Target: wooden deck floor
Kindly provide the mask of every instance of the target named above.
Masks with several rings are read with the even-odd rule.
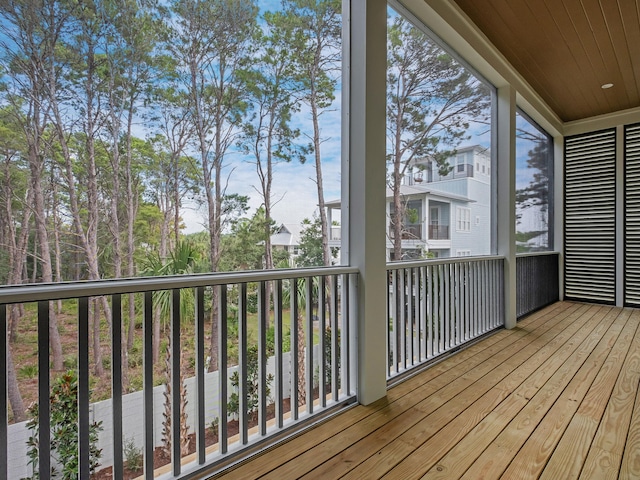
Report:
[[[403,479],[426,478],[455,479],[571,479],[640,478],[640,310],[562,302],[553,305],[525,319],[513,330],[501,331],[390,389],[386,398],[368,406],[358,406],[231,471],[221,478],[247,479],[262,478],[284,480],[297,478],[320,479]]]

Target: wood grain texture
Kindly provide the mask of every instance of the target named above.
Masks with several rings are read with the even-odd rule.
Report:
[[[640,106],[640,8],[636,0],[482,0],[454,0],[458,5],[563,121],[577,120]],[[599,87],[606,83],[613,83],[614,87],[605,91]]]
[[[565,302],[560,302],[530,316],[510,331],[503,330],[420,373],[389,390],[387,398],[367,407],[358,406],[216,478],[271,479],[315,478],[378,479],[532,478],[640,478],[640,321],[640,310]]]

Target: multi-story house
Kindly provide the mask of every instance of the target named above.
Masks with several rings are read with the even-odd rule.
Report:
[[[402,259],[437,258],[488,254],[490,250],[491,206],[491,156],[485,147],[475,145],[458,149],[455,155],[448,159],[450,170],[446,175],[442,175],[433,159],[424,158],[411,163],[400,189],[406,209],[402,234]],[[392,190],[387,188],[386,194],[387,240],[386,244],[387,260],[394,260],[392,219],[393,215],[393,201]],[[340,209],[340,201],[327,202],[330,220],[337,217],[336,210]],[[331,246],[340,246],[340,231],[334,227],[330,241]]]

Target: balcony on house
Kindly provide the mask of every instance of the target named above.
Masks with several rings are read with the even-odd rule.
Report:
[[[9,287],[0,288],[1,333],[6,335],[7,310],[17,303],[24,304],[38,330],[38,416],[52,425],[54,404],[49,402],[50,383],[48,312],[59,299],[77,304],[78,350],[72,354],[78,361],[78,415],[81,472],[89,471],[89,443],[102,451],[101,468],[116,477],[127,465],[122,451],[130,441],[140,442],[145,478],[191,477],[224,470],[233,465],[240,455],[323,420],[323,430],[344,421],[332,416],[344,409],[349,420],[357,389],[353,360],[357,349],[352,332],[356,325],[348,305],[356,299],[358,270],[349,266],[311,269],[182,276]],[[386,378],[391,386],[412,371],[446,357],[462,347],[501,330],[505,320],[501,298],[504,287],[504,258],[493,257],[390,263],[387,267]],[[90,372],[89,305],[103,297],[111,305],[110,366],[111,398],[92,403],[90,385],[97,380]],[[125,368],[121,356],[123,299],[135,294],[143,304],[143,379],[141,391],[126,394],[121,388]],[[167,379],[157,386],[150,355],[153,335],[153,304],[166,293],[172,301]],[[9,478],[29,476],[28,437],[34,433],[23,421],[0,431],[0,447]],[[552,281],[557,275],[558,255],[543,254],[529,257],[524,277],[547,276],[536,280],[550,285],[544,298],[539,295],[523,305],[529,312],[558,299]],[[215,291],[220,299],[217,369],[208,370],[205,348],[205,301]],[[183,415],[192,434],[191,452],[182,452],[179,434],[174,432],[169,463],[158,463],[157,450],[162,448],[166,421],[179,425]],[[40,470],[57,466],[48,454],[55,446],[47,428],[39,433]],[[193,377],[179,375],[183,355],[195,355]],[[195,352],[186,347],[184,335],[190,321],[195,328]],[[233,361],[227,352],[233,335],[240,336],[238,358]],[[266,353],[268,324],[274,325],[274,351]],[[247,344],[247,328],[258,328],[258,344]],[[237,312],[238,331],[233,333],[226,327]],[[179,299],[192,296],[195,303],[191,312]],[[93,441],[89,434],[96,421],[102,426]],[[4,400],[0,408],[6,426],[8,406]],[[216,424],[216,439],[212,442],[207,432]],[[256,366],[250,366],[252,349],[257,349]],[[167,394],[180,408],[167,407]],[[252,294],[257,305],[255,315],[251,315]],[[273,293],[273,306],[269,306],[267,292]],[[1,357],[0,366],[6,370],[6,356]],[[285,332],[301,332],[298,336],[286,337]],[[327,333],[314,339],[314,330]],[[531,268],[543,261],[547,268]],[[235,397],[239,408],[230,406]]]
[[[450,236],[449,225],[432,224],[428,226],[429,234],[428,238],[431,240],[449,240]]]
[[[423,236],[422,231],[422,224],[405,224],[402,229],[401,236],[402,240],[422,240]],[[392,241],[395,237],[393,226],[389,226],[389,237]]]
[[[28,285],[0,286],[0,335],[8,338],[10,311],[21,306],[29,319],[37,353],[37,367],[28,383],[35,395],[32,411],[38,425],[12,421],[7,378],[13,362],[6,340],[0,346],[0,480],[27,477],[37,469],[44,480],[56,466],[57,416],[53,408],[49,316],[59,300],[73,305],[74,351],[64,360],[77,375],[77,393],[65,413],[76,413],[78,479],[90,479],[93,446],[101,447],[103,473],[122,480],[132,448],[141,461],[140,478],[278,478],[468,478],[569,479],[640,478],[640,153],[640,89],[634,77],[639,57],[628,48],[640,34],[640,22],[634,2],[588,3],[511,1],[506,16],[503,2],[464,0],[393,1],[397,10],[453,48],[490,86],[495,140],[484,174],[492,180],[486,228],[490,254],[391,263],[387,261],[389,225],[385,136],[387,61],[376,61],[385,45],[386,2],[349,3],[349,77],[341,92],[351,109],[344,115],[341,201],[327,203],[328,209],[340,209],[342,227],[331,227],[331,241],[345,249],[342,266]],[[417,240],[451,245],[450,225],[462,232],[477,219],[453,213],[442,195],[424,204],[419,220],[405,230]],[[542,183],[547,202],[530,204],[547,214],[544,250],[517,255],[517,235],[538,233],[537,227],[518,231],[517,198],[531,200]],[[538,167],[532,184],[518,185],[521,171],[513,160],[530,132],[543,132],[544,156],[555,160]],[[108,373],[99,379],[91,372],[92,334],[91,311],[110,311],[97,336],[109,353]],[[125,306],[135,306],[140,332],[134,359],[122,358]],[[126,361],[138,362],[141,373],[130,392],[123,389]],[[154,333],[154,307],[160,299],[167,305],[164,329]],[[154,369],[153,348],[156,339],[167,345],[165,365]],[[469,178],[484,170],[463,162],[449,174]],[[92,389],[105,382],[111,395],[102,402],[92,402]],[[578,56],[570,46],[577,42],[586,47]],[[181,374],[183,360],[190,374]]]

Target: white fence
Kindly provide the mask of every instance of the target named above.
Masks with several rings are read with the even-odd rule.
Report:
[[[25,422],[9,425],[8,473],[11,480],[31,476],[33,472],[28,464],[27,449],[27,441],[31,433]],[[138,391],[122,396],[123,414],[122,418],[125,443],[132,440],[138,448],[143,449],[143,391]],[[113,461],[113,424],[112,401],[110,399],[91,404],[90,411],[91,421],[102,422],[102,430],[99,435],[98,448],[103,449],[99,470],[111,466]],[[205,424],[210,425],[213,420],[218,417],[218,370],[205,374]],[[153,403],[154,447],[162,446],[162,424],[164,420],[165,384],[153,388]],[[196,425],[195,398],[196,392],[195,377],[184,379],[187,392],[187,422],[191,433],[195,431]],[[284,352],[283,357],[283,398],[290,398],[291,387],[289,352]],[[238,367],[229,367],[227,376],[228,392],[233,393],[231,378]],[[269,374],[275,374],[275,357],[269,357],[267,365]],[[314,345],[314,372],[317,367],[318,355],[318,345]]]

